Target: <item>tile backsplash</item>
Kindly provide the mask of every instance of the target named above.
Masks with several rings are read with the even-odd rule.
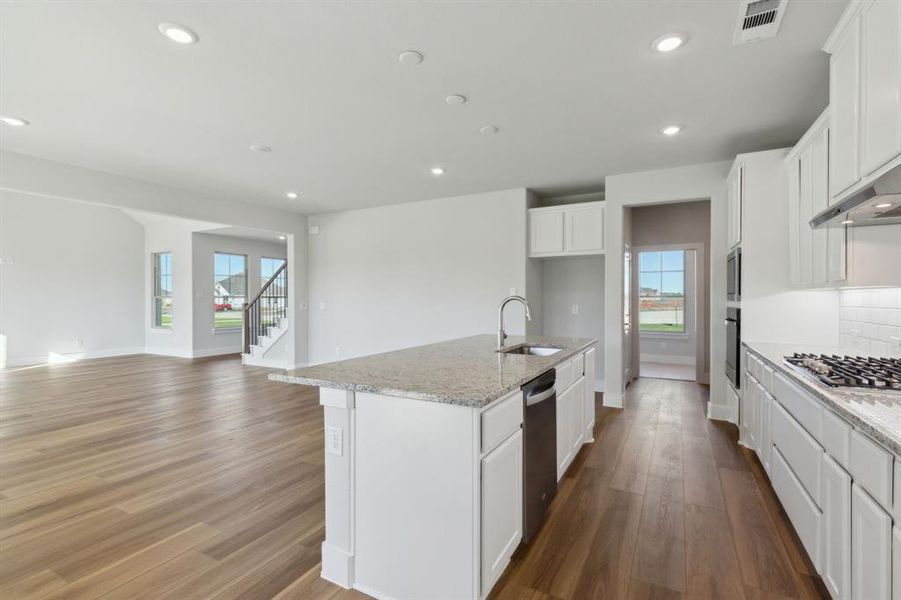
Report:
[[[840,308],[839,319],[840,349],[843,353],[887,357],[901,357],[901,288],[881,288],[877,289],[849,289],[840,291]]]

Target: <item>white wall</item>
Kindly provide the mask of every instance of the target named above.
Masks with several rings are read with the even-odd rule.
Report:
[[[693,258],[698,262],[703,261],[696,273],[694,265],[686,265],[686,323],[689,327],[690,334],[684,337],[639,333],[640,352],[651,360],[659,360],[663,357],[689,357],[689,363],[676,359],[669,361],[696,365],[699,380],[708,382],[711,365],[708,340],[710,336],[710,279],[702,275],[708,275],[711,269],[710,250],[711,228],[710,223],[710,201],[702,201],[671,203],[649,206],[637,206],[632,209],[632,246],[636,251],[651,247],[700,245],[701,250],[696,252],[696,256],[687,256],[687,260]],[[687,290],[695,290],[695,279],[700,274],[700,294],[689,294]],[[698,319],[695,324],[695,311]],[[636,274],[638,270],[636,259]]]
[[[603,256],[576,256],[541,259],[542,299],[541,317],[544,335],[571,337],[597,337],[599,342],[596,354],[596,389],[604,390],[604,348],[602,342],[604,338],[604,278],[605,260]],[[573,305],[579,305],[579,314],[572,314]]]
[[[779,149],[770,151],[738,155],[744,163],[744,198],[742,217],[742,260],[741,335],[743,340],[762,342],[797,343],[835,347],[838,343],[838,293],[832,289],[810,290],[792,289],[790,279],[788,225],[788,177],[783,161],[789,149]]]
[[[6,363],[10,366],[47,362],[50,353],[91,357],[142,352],[144,344],[142,317],[145,306],[143,280],[144,235],[142,227],[117,209],[30,196],[2,189],[0,193],[0,256],[5,264],[0,265],[0,364],[3,360],[2,343],[6,344]]]
[[[307,217],[292,211],[258,206],[237,199],[206,195],[25,155],[4,150],[0,152],[0,189],[36,197],[63,199],[141,211],[193,220],[212,221],[226,225],[248,227],[284,233],[287,237],[289,257],[289,279],[293,295],[289,310],[292,327],[292,359],[295,365],[307,362],[307,311],[305,307],[308,301]]]
[[[710,349],[710,411],[713,416],[731,417],[736,408],[727,404],[725,389],[726,382],[723,370],[714,366],[725,364],[725,274],[727,201],[725,181],[731,162],[716,162],[661,170],[609,176],[605,180],[607,206],[605,290],[605,367],[606,387],[604,402],[610,406],[623,406],[623,276],[624,208],[678,201],[710,199],[711,237],[710,241],[711,271],[709,275],[711,300],[709,345]]]
[[[497,305],[515,287],[518,294],[526,291],[526,190],[510,190],[309,217],[311,227],[319,227],[319,233],[309,235],[311,288],[310,353],[312,362],[323,362],[478,334],[490,334],[496,331]],[[508,305],[506,322],[508,333],[521,335],[525,331],[523,311],[518,305]]]
[[[193,262],[192,237],[195,223],[179,219],[158,219],[144,224],[144,250],[140,263],[143,268],[138,270],[142,281],[145,299],[149,299],[152,294],[152,269],[151,254],[161,252],[171,252],[173,277],[172,286],[172,328],[157,328],[152,327],[152,313],[149,300],[145,300],[144,309],[140,322],[144,325],[146,353],[191,358],[193,355]]]
[[[214,253],[221,252],[246,255],[247,259],[248,283],[248,301],[260,290],[261,276],[260,259],[264,257],[271,258],[285,258],[287,254],[286,244],[203,233],[193,233],[193,286],[194,292],[193,327],[193,356],[207,356],[219,354],[237,353],[242,351],[242,332],[231,330],[214,332],[213,287],[214,275],[213,271]]]

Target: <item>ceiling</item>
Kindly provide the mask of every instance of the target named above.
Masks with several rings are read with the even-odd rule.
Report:
[[[737,46],[732,45],[739,1],[526,2],[78,2],[0,2],[0,113],[29,119],[31,126],[0,129],[0,145],[5,149],[227,198],[311,214],[524,186],[555,195],[599,189],[606,175],[732,158],[736,153],[792,145],[827,104],[828,59],[820,48],[847,2],[790,0],[778,38]],[[201,40],[195,45],[174,44],[156,31],[159,22],[177,22],[196,31]],[[690,42],[670,55],[651,52],[650,44],[659,35],[674,31],[687,32]],[[418,67],[399,64],[398,53],[418,49],[426,58]],[[683,133],[670,139],[657,130],[672,122],[685,125]],[[454,107],[444,103],[448,94],[465,94],[470,101]],[[247,149],[251,143],[270,145],[272,152],[260,155]],[[493,136],[478,133],[485,123],[500,128]],[[436,164],[448,171],[438,179],[428,172]],[[298,190],[300,200],[285,199],[287,190]]]

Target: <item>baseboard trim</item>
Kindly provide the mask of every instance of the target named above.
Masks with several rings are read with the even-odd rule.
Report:
[[[726,421],[735,424],[737,423],[736,413],[736,409],[733,407],[720,404],[716,404],[712,402],[708,402],[708,408],[707,413],[708,419],[715,420]]]
[[[353,587],[353,575],[354,555],[333,547],[324,542],[321,544],[321,577],[344,588],[349,589]]]
[[[246,355],[242,355],[242,364],[249,366],[253,366],[276,369],[284,370],[288,369],[289,365],[287,360],[279,359],[274,359],[263,357],[258,357],[244,354]]]
[[[191,358],[200,358],[230,354],[240,354],[241,350],[240,346],[236,347],[229,347],[213,348],[193,350],[191,353]]]
[[[595,392],[601,392],[601,393],[605,392],[605,380],[601,379],[602,380],[595,380]]]
[[[144,353],[147,354],[189,359],[194,357],[191,350],[151,347],[144,347]]]
[[[145,347],[126,347],[72,353],[49,353],[45,356],[33,356],[13,358],[6,364],[6,368],[11,368],[64,363],[75,362],[83,360],[124,356],[141,354],[145,353]]]

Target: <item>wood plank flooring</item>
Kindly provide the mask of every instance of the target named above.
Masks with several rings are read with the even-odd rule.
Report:
[[[316,389],[268,382],[266,370],[242,367],[238,357],[192,360],[136,356],[0,371],[0,598],[136,598],[347,599],[367,597],[320,580],[320,546],[324,534],[322,414]],[[821,586],[754,458],[736,446],[734,428],[704,418],[704,389],[692,383],[641,378],[629,388],[626,410],[598,409],[597,442],[583,448],[563,482],[547,523],[531,545],[521,548],[493,596],[497,598],[569,599],[582,598],[820,598]]]

